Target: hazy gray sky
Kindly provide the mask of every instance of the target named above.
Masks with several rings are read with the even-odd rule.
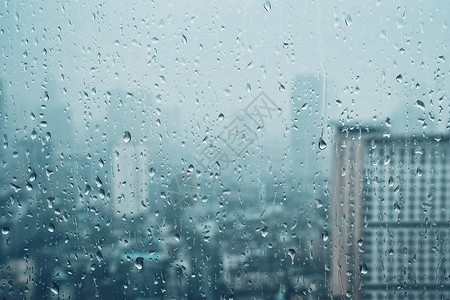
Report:
[[[374,1],[367,2],[347,1],[330,2],[320,1],[270,1],[270,10],[264,8],[264,1],[64,1],[57,3],[35,1],[2,3],[0,22],[2,32],[0,39],[3,62],[0,76],[5,80],[8,94],[18,106],[31,107],[44,93],[43,85],[59,94],[59,100],[70,109],[78,129],[81,133],[87,122],[96,122],[103,119],[106,113],[105,92],[116,89],[148,95],[145,103],[149,116],[155,116],[155,109],[160,108],[162,127],[171,131],[193,126],[195,119],[203,126],[203,120],[215,119],[221,113],[227,116],[239,113],[253,97],[263,91],[278,103],[288,117],[293,80],[297,74],[314,73],[327,78],[327,94],[326,124],[344,114],[355,120],[371,120],[374,115],[379,122],[399,111],[417,109],[409,106],[419,100],[425,102],[426,112],[439,110],[438,100],[448,84],[449,56],[446,46],[449,36],[450,5],[448,1]],[[444,107],[443,124],[448,122],[449,103],[446,99],[440,104]],[[279,133],[286,125],[273,123],[273,134]]]

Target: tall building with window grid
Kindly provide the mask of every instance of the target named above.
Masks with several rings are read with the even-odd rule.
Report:
[[[346,296],[355,299],[450,299],[450,219],[447,206],[450,192],[449,136],[385,136],[377,129],[358,129],[338,128],[336,138],[336,148],[334,163],[334,186],[330,212],[332,237],[332,250],[330,287],[332,293],[336,298]]]

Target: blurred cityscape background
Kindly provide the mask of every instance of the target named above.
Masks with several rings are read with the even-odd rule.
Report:
[[[0,76],[0,161],[0,295],[6,299],[450,299],[450,218],[448,208],[450,189],[450,104],[446,91],[450,69],[446,60],[450,9],[446,2],[422,3],[413,8],[380,2],[360,7],[347,1],[331,7],[313,1],[304,4],[268,2],[238,5],[168,3],[160,4],[133,1],[128,4],[76,2],[54,5],[35,2],[25,4],[6,1],[0,8],[1,71]]]

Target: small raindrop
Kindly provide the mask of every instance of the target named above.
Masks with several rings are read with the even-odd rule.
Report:
[[[183,43],[186,44],[187,43],[187,39],[185,35],[183,34],[181,38]]]
[[[51,133],[49,132],[47,132],[45,138],[47,142],[51,140]]]
[[[397,82],[401,83],[403,80],[403,78],[401,74],[399,74],[396,78]]]
[[[391,121],[391,119],[390,118],[386,118],[385,123],[385,124],[387,127],[391,127],[392,126]]]
[[[323,202],[319,199],[315,199],[316,204],[316,208],[320,208],[323,207]]]
[[[6,227],[2,227],[2,234],[5,235],[9,234],[10,230],[10,228],[5,226]]]
[[[261,229],[261,233],[263,237],[266,237],[268,234],[268,227],[267,226],[263,226],[265,227]]]
[[[289,257],[290,255],[292,266],[294,263],[294,258],[296,254],[296,251],[293,249],[289,249],[288,252]]]
[[[84,194],[86,195],[90,195],[89,194],[91,191],[91,187],[88,183],[85,188]]]
[[[422,175],[422,170],[418,167],[416,171],[416,176],[421,177]]]
[[[57,283],[53,282],[51,287],[50,288],[51,292],[56,295],[59,295],[59,287]]]
[[[55,231],[55,227],[54,224],[50,223],[48,227],[48,231],[52,233]]]
[[[97,187],[100,187],[98,188],[102,187],[103,184],[100,178],[97,176],[95,179],[95,180]]]
[[[388,181],[388,185],[391,187],[393,186],[394,182],[394,180],[392,176],[391,176]]]
[[[33,140],[37,137],[37,133],[35,129],[33,129],[30,136],[32,140],[33,138]]]
[[[360,270],[361,274],[366,275],[368,273],[368,269],[366,264],[364,263],[360,265]]]
[[[139,270],[141,270],[143,268],[144,262],[144,258],[142,257],[137,257],[135,261],[135,267]]]
[[[319,139],[319,149],[321,150],[325,150],[327,146],[326,142],[324,141],[322,137]]]
[[[345,23],[348,27],[349,26],[352,24],[352,19],[350,15],[347,15],[345,18]]]
[[[34,171],[30,174],[29,179],[29,181],[32,182],[36,180],[36,174]]]
[[[131,135],[129,131],[125,131],[124,134],[123,139],[125,143],[129,143],[131,140]]]
[[[103,256],[100,250],[96,252],[96,258],[99,262],[103,260]]]
[[[421,100],[417,100],[416,103],[418,105],[416,105],[419,109],[424,110],[425,110],[425,105]]]
[[[268,1],[267,0],[264,4],[264,7],[267,12],[270,12],[271,10],[271,3]]]
[[[225,114],[221,113],[218,118],[220,119],[218,120],[223,120],[224,119],[224,115]]]
[[[14,189],[14,193],[15,191],[16,193],[20,191],[22,189],[21,187],[14,184],[15,183],[10,183],[10,187]]]
[[[180,237],[178,233],[175,234],[175,239],[176,241],[180,241]]]
[[[323,231],[322,236],[323,241],[327,241],[329,238],[328,232],[327,231]]]

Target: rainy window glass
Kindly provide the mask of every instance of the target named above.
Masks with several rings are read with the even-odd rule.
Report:
[[[448,1],[283,1],[279,0],[237,1],[87,1],[3,0],[0,5],[0,295],[1,299],[450,299],[450,104],[446,88],[450,87],[449,42],[450,5]]]

